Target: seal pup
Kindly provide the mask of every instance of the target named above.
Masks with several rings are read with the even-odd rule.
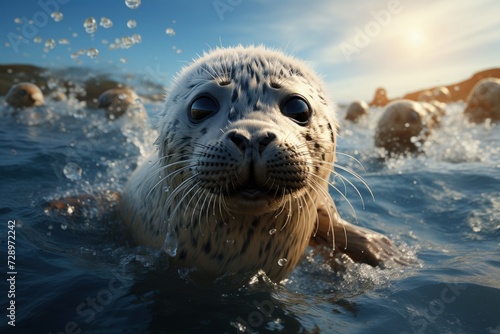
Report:
[[[326,95],[323,84],[315,73],[299,60],[266,48],[237,46],[233,48],[218,48],[207,53],[179,73],[174,80],[166,97],[164,110],[160,115],[156,153],[133,173],[123,191],[119,211],[138,243],[166,251],[173,266],[194,268],[205,278],[215,278],[229,273],[250,274],[263,270],[271,280],[278,282],[285,278],[297,264],[309,244],[332,247],[354,259],[376,265],[401,254],[388,238],[380,234],[351,224],[341,219],[328,192],[330,174],[334,171],[337,123],[332,105]]]
[[[375,142],[375,146],[383,148],[391,154],[414,153],[420,151],[421,145],[432,131],[440,122],[441,117],[444,113],[444,107],[440,102],[430,103],[421,103],[410,100],[398,100],[390,103],[386,108],[377,125],[374,138]]]
[[[19,109],[24,108],[44,105],[44,96],[42,92],[39,87],[34,84],[26,82],[22,82],[14,85],[11,87],[6,95],[6,102],[14,108]]]
[[[361,101],[355,101],[350,104],[347,109],[345,119],[350,121],[355,122],[359,121],[360,118],[367,115],[368,113],[369,108],[368,104],[364,101],[359,100]]]
[[[470,93],[467,99],[467,104],[464,113],[471,122],[478,123],[484,122],[486,119],[490,119],[494,122],[500,121],[500,79],[494,78],[486,78],[476,84]]]
[[[98,108],[103,108],[108,119],[114,120],[126,115],[133,117],[145,118],[147,115],[138,95],[131,88],[113,88],[105,91],[98,97]]]

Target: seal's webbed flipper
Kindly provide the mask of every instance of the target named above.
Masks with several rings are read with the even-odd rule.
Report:
[[[334,253],[343,253],[356,262],[366,263],[373,266],[383,265],[387,261],[392,260],[397,263],[405,265],[409,263],[402,252],[398,249],[390,239],[384,235],[363,227],[356,226],[343,220],[336,212],[329,214],[325,206],[318,207],[318,229],[311,239],[310,246],[319,246],[334,247]]]

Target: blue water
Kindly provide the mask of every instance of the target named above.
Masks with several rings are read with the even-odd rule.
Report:
[[[500,333],[500,130],[493,124],[470,125],[462,117],[463,104],[449,104],[442,125],[430,137],[419,156],[382,159],[373,144],[374,127],[381,111],[375,107],[368,118],[358,124],[342,124],[339,152],[349,154],[361,162],[362,167],[353,159],[339,154],[339,163],[360,173],[374,193],[374,200],[365,186],[351,177],[363,197],[363,202],[352,187],[345,188],[354,212],[335,190],[330,191],[345,219],[389,235],[400,248],[417,262],[409,266],[389,265],[385,269],[349,263],[334,271],[309,250],[290,278],[281,284],[272,284],[262,275],[248,281],[230,280],[201,285],[190,282],[189,272],[170,273],[162,257],[154,251],[134,245],[111,208],[91,206],[80,212],[47,210],[47,203],[59,197],[121,190],[132,171],[153,147],[154,133],[148,126],[132,126],[124,122],[107,122],[98,111],[88,109],[71,99],[63,102],[48,102],[48,109],[26,111],[30,117],[12,117],[3,106],[0,121],[0,251],[2,277],[6,277],[8,220],[16,220],[15,302],[16,308],[15,329],[7,323],[6,311],[8,286],[2,278],[0,332],[35,333],[423,333]],[[152,124],[162,104],[145,102]],[[82,168],[82,174],[62,172],[69,162]],[[345,191],[343,184],[337,181],[338,189]],[[338,114],[342,118],[345,110],[340,107]]]

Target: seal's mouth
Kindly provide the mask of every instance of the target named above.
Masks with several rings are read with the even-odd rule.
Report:
[[[261,187],[247,186],[248,187],[243,187],[239,189],[236,189],[234,193],[235,195],[237,194],[245,198],[251,199],[255,199],[265,197],[274,197],[276,193],[275,191],[272,195],[269,190],[270,189],[265,189]]]

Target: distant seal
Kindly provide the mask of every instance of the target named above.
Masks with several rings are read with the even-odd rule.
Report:
[[[490,118],[494,122],[500,121],[500,79],[494,78],[488,78],[482,80],[476,84],[470,93],[467,99],[467,104],[464,113],[471,122],[480,123]]]
[[[413,153],[420,151],[422,144],[434,128],[440,124],[441,117],[444,113],[444,105],[438,102],[428,103],[424,102],[420,103],[412,100],[398,100],[392,102],[387,106],[378,122],[375,132],[375,146],[384,148],[390,154]]]
[[[135,91],[129,88],[113,88],[103,92],[98,99],[98,108],[103,108],[107,118],[114,120],[126,115],[133,117],[146,118],[146,112],[139,97],[135,92]]]
[[[308,244],[335,246],[335,250],[348,254],[353,259],[376,265],[400,253],[390,240],[380,234],[348,223],[340,218],[328,190],[329,180],[335,158],[337,122],[323,85],[315,73],[298,60],[264,47],[240,47],[220,48],[211,51],[180,72],[170,87],[159,123],[158,152],[134,172],[123,191],[120,207],[121,216],[139,243],[166,251],[175,266],[194,268],[205,277],[213,278],[230,273],[253,274],[262,269],[273,282],[284,279],[300,260]]]
[[[44,105],[44,97],[42,92],[39,87],[32,83],[22,82],[23,83],[16,84],[11,87],[6,96],[6,102],[11,106],[15,108],[24,108],[29,107],[40,106]]]
[[[359,121],[359,119],[368,114],[369,107],[367,103],[364,101],[353,101],[348,107],[346,113],[345,119],[350,121],[355,122]]]

